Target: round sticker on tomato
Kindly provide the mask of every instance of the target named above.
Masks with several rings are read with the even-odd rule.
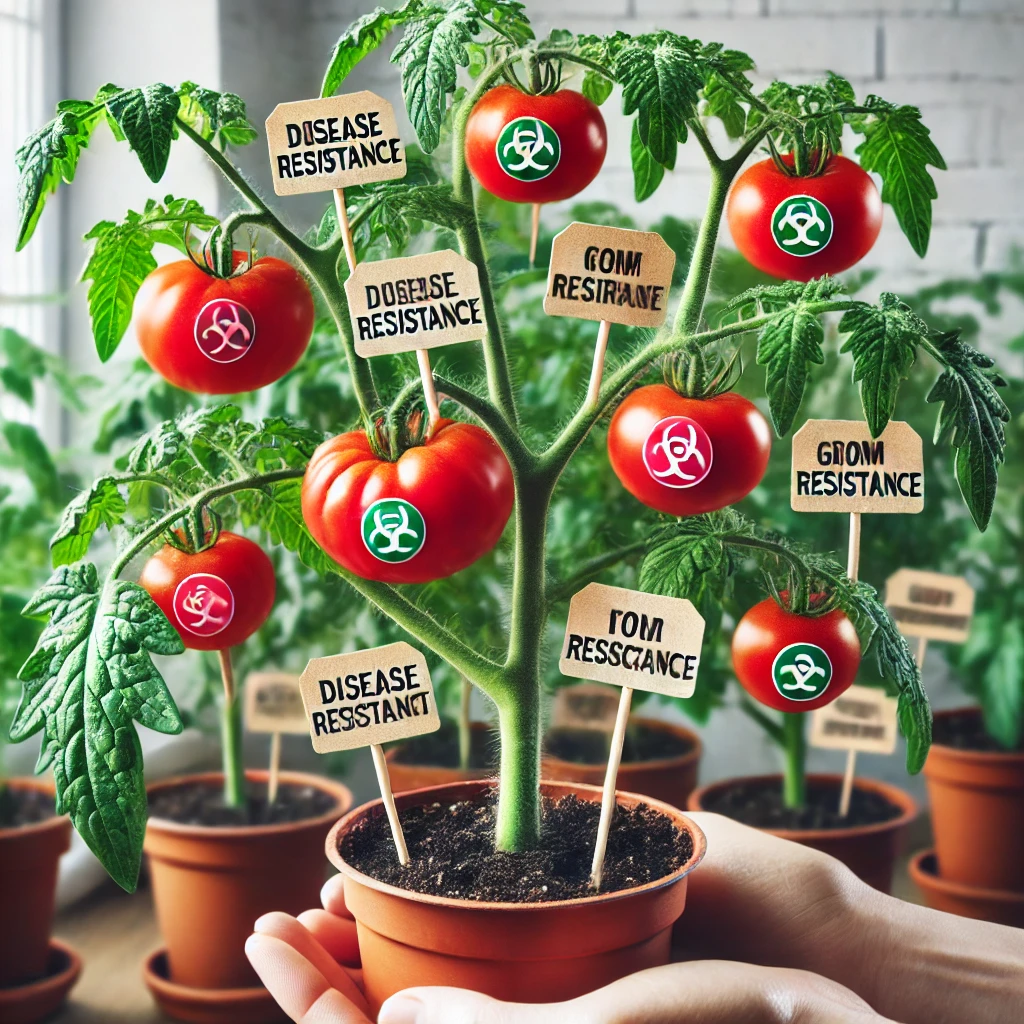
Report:
[[[426,535],[425,520],[417,508],[409,502],[398,498],[379,499],[369,506],[363,514],[361,530],[364,543],[368,551],[379,560],[390,563],[398,563],[410,560],[422,549]]]
[[[248,352],[255,340],[256,328],[254,317],[241,303],[231,299],[219,298],[205,304],[196,317],[194,332],[196,342],[201,352],[209,359],[218,363],[230,363],[239,360]]]
[[[182,580],[175,590],[172,605],[176,619],[183,628],[199,636],[212,636],[226,629],[233,617],[235,608],[234,594],[229,586],[221,577],[207,573],[195,573]]]
[[[558,135],[550,125],[536,117],[522,116],[509,121],[499,134],[495,148],[496,157],[501,168],[510,176],[520,181],[535,181],[546,177],[553,172],[560,160],[561,146]]]
[[[656,423],[645,440],[642,453],[644,465],[652,478],[667,487],[681,489],[693,487],[705,479],[711,470],[713,458],[713,446],[707,433],[697,421],[686,416],[676,415],[663,418]]]
[[[820,201],[809,195],[797,195],[786,198],[779,203],[772,215],[771,226],[772,235],[778,247],[783,251],[799,257],[811,256],[822,251],[830,242],[833,232],[833,220],[829,209]]]
[[[772,664],[772,677],[776,690],[786,698],[796,701],[811,700],[823,695],[831,680],[833,669],[828,654],[820,647],[812,643],[798,642],[787,645],[779,651]]]

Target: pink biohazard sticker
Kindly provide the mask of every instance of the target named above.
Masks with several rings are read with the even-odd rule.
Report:
[[[239,360],[248,352],[255,340],[256,328],[253,316],[242,304],[230,299],[223,298],[212,300],[203,306],[196,318],[194,332],[196,342],[201,352],[208,358],[217,363],[229,363]]]
[[[689,417],[677,415],[666,417],[656,423],[644,443],[642,454],[645,466],[654,480],[668,487],[678,489],[693,487],[706,478],[711,469],[713,457],[713,450],[710,438],[701,425]]]
[[[235,608],[233,592],[225,581],[218,576],[206,573],[195,573],[180,582],[175,591],[172,604],[177,621],[187,631],[200,636],[212,636],[224,630],[231,622]]]

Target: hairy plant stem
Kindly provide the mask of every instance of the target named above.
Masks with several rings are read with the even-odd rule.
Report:
[[[786,808],[797,810],[804,808],[806,796],[806,779],[805,775],[806,743],[804,729],[805,712],[782,712],[782,724],[784,743],[783,803]]]
[[[224,778],[224,800],[227,807],[244,808],[246,804],[242,733],[241,705],[237,698],[237,690],[229,648],[218,651],[223,685],[223,696],[221,710],[222,762]]]

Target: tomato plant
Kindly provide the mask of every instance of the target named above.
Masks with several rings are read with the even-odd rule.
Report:
[[[530,95],[510,85],[500,85],[484,94],[473,108],[466,125],[465,158],[470,171],[486,190],[504,200],[523,203],[548,203],[567,199],[579,193],[596,177],[605,159],[607,140],[605,122],[597,106],[578,91],[560,90],[549,95]]]
[[[856,162],[837,154],[828,159],[819,175],[798,176],[780,169],[771,158],[752,165],[737,179],[730,193],[726,210],[730,232],[738,249],[753,265],[774,277],[802,281],[847,270],[861,260],[874,245],[882,224],[882,203],[876,186],[868,174]],[[788,170],[792,165],[792,159],[779,161]]]
[[[162,265],[147,276],[134,301],[134,323],[142,353],[151,366],[171,383],[188,391],[211,394],[229,394],[255,390],[280,378],[300,360],[312,334],[314,312],[312,296],[304,278],[289,264],[274,257],[261,257],[248,269],[227,279],[214,276],[189,259]],[[238,251],[233,255],[236,265],[246,258]]]

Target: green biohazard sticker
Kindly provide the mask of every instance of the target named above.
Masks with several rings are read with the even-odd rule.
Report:
[[[558,135],[550,125],[536,117],[523,116],[508,122],[499,135],[496,145],[496,157],[503,170],[512,177],[521,181],[534,181],[547,177],[559,163],[561,146]]]
[[[821,695],[827,688],[832,677],[832,665],[827,653],[817,645],[801,642],[788,645],[778,652],[772,664],[772,676],[774,684],[779,693],[792,700],[798,701],[811,700]]]
[[[808,195],[790,196],[779,204],[772,215],[771,226],[773,237],[780,250],[799,257],[806,257],[822,251],[828,245],[833,233],[833,221],[829,210],[823,203]]]
[[[374,502],[364,512],[361,525],[362,538],[367,549],[374,557],[389,563],[400,563],[412,559],[422,548],[426,538],[426,526],[423,516],[415,506],[405,500],[396,498],[386,498]]]

